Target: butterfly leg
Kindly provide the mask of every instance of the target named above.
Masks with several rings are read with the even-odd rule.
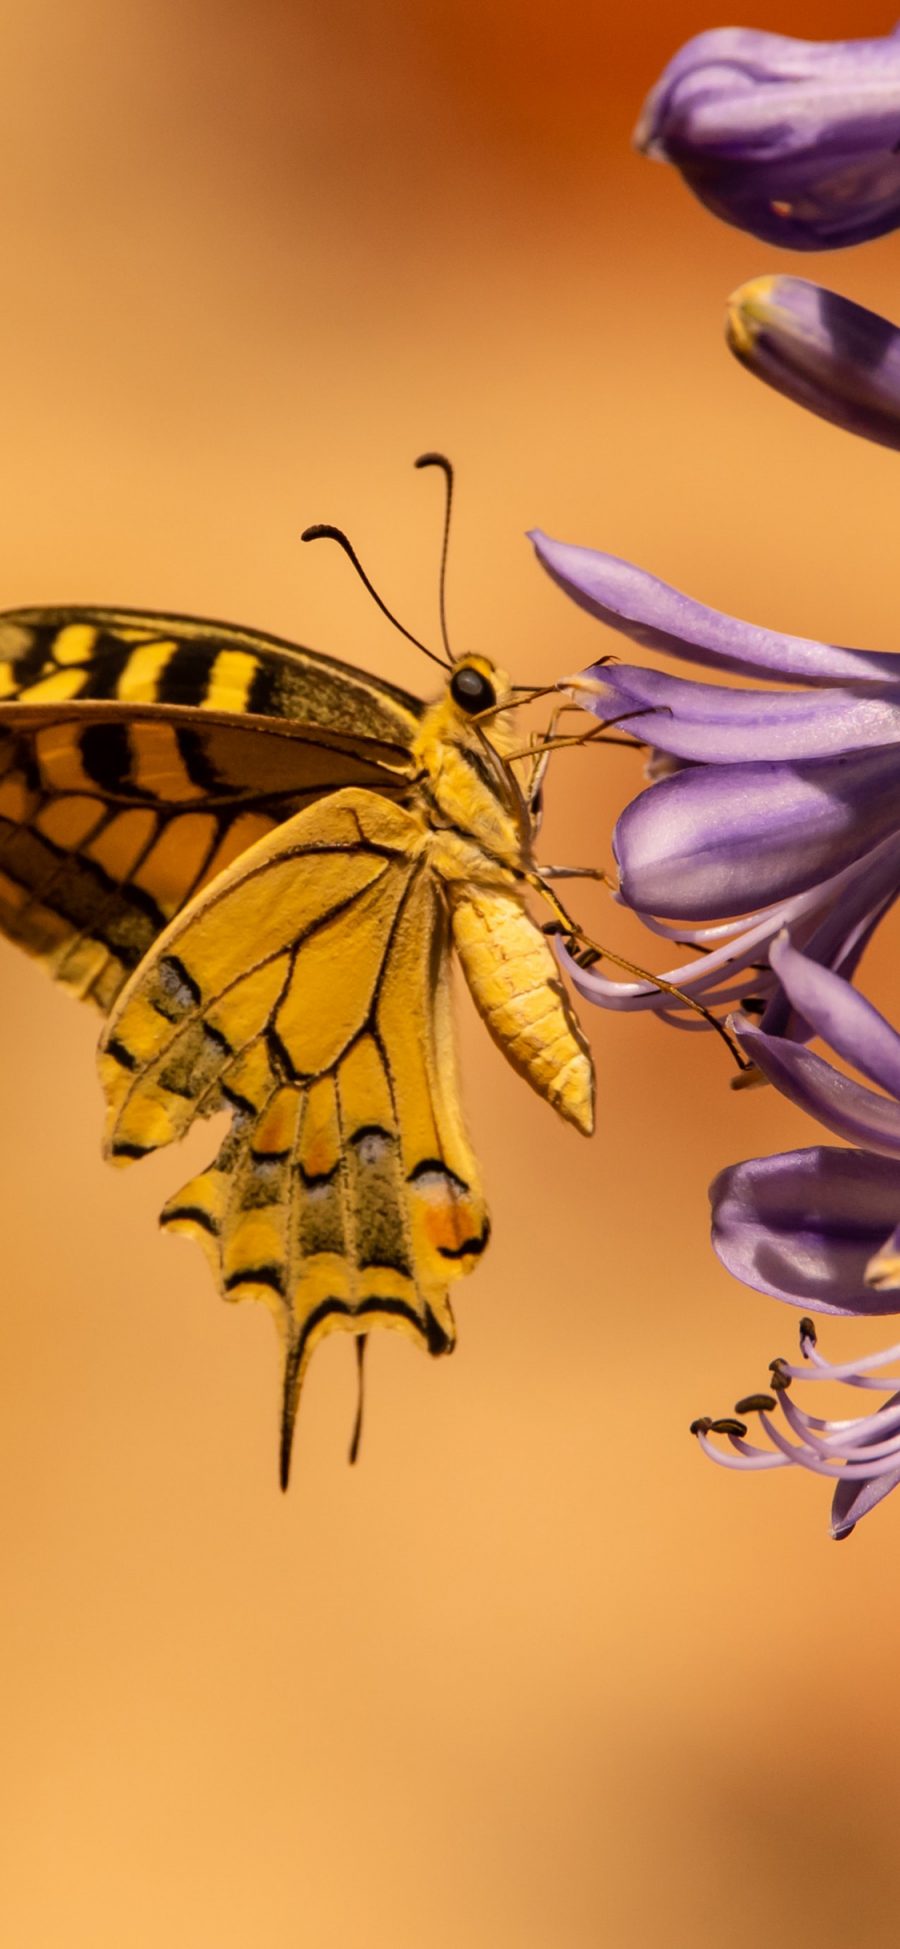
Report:
[[[540,748],[533,755],[531,774],[526,786],[525,795],[528,807],[536,826],[540,818],[542,789],[553,748]],[[551,715],[547,738],[552,740],[561,715],[572,706],[557,705]]]
[[[580,966],[587,967],[604,958],[630,976],[651,983],[662,993],[668,993],[705,1020],[725,1044],[741,1073],[747,1069],[747,1062],[723,1021],[695,997],[668,981],[591,939],[568,913],[548,884],[542,871],[535,870],[523,873],[523,878],[550,904],[556,918],[543,929],[544,933],[558,933],[565,938],[569,951]],[[565,870],[556,869],[556,877],[564,877]]]

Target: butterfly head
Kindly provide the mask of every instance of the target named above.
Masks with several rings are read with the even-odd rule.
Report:
[[[472,653],[454,661],[443,694],[425,710],[413,753],[433,814],[477,838],[489,852],[503,858],[519,858],[530,836],[531,826],[520,787],[508,759],[517,746],[511,708],[513,701],[509,678],[487,658]]]

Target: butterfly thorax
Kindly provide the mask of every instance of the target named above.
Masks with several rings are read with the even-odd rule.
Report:
[[[413,800],[431,827],[463,835],[492,858],[508,866],[530,864],[533,822],[509,758],[518,746],[512,710],[498,709],[510,695],[509,678],[485,658],[470,656],[458,661],[444,694],[426,710],[411,753],[417,772]],[[472,707],[481,696],[488,701],[483,712]],[[465,696],[467,679],[474,696]]]
[[[508,678],[484,659],[469,657],[455,665],[445,696],[427,710],[412,750],[418,773],[409,808],[424,821],[423,852],[446,901],[452,938],[474,1000],[488,1028],[515,1068],[568,1120],[587,1133],[593,1123],[593,1075],[589,1051],[559,980],[557,965],[546,938],[526,908],[526,889],[537,882],[531,851],[535,822],[512,767],[519,740],[512,712],[502,708],[511,695]]]

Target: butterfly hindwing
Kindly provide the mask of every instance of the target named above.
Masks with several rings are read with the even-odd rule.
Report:
[[[475,1264],[487,1240],[487,1219],[475,1163],[461,1120],[450,1015],[448,918],[422,826],[408,811],[368,792],[350,789],[311,807],[262,839],[171,924],[126,988],[111,1016],[101,1047],[101,1073],[110,1108],[110,1155],[128,1160],[182,1135],[197,1115],[226,1103],[233,1123],[215,1163],[167,1204],[162,1222],[199,1239],[226,1296],[265,1299],[281,1328],[285,1348],[284,1467],[303,1373],[318,1339],[335,1328],[364,1333],[374,1324],[392,1325],[437,1353],[454,1344],[448,1285]]]
[[[353,784],[390,792],[405,782],[419,707],[414,699],[325,657],[227,626],[130,612],[61,610],[24,612],[0,618],[0,805],[0,929],[42,959],[64,986],[106,1008],[168,920],[207,882],[276,823],[325,793]]]

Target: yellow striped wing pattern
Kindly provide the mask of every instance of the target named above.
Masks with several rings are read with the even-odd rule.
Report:
[[[129,611],[41,609],[0,617],[0,929],[38,956],[70,990],[106,1008],[170,918],[220,871],[275,825],[323,795],[353,784],[390,794],[404,788],[420,707],[416,700],[329,658],[229,626]]]

